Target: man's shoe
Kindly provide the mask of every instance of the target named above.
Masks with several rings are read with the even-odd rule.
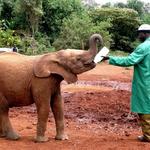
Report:
[[[142,142],[149,142],[149,140],[148,140],[142,135],[143,136],[138,136],[137,139]]]

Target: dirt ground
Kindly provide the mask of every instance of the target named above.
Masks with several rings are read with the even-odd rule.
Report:
[[[131,84],[133,69],[131,68],[125,68],[117,67],[109,65],[105,62],[98,65],[92,70],[82,74],[79,77],[79,81],[75,84],[68,85],[63,80],[62,85],[62,96],[64,100],[65,113],[65,117],[66,131],[69,137],[69,140],[61,141],[57,141],[54,139],[55,135],[55,129],[54,120],[51,112],[50,112],[46,135],[49,137],[49,141],[45,143],[36,143],[33,141],[36,131],[36,123],[37,119],[36,110],[34,105],[26,107],[20,108],[12,108],[10,111],[10,116],[13,126],[21,136],[21,139],[17,141],[11,141],[1,138],[0,141],[0,150],[67,150],[150,150],[150,144],[137,141],[137,136],[141,134],[141,131],[137,121],[137,117],[136,114],[130,113],[130,108]]]

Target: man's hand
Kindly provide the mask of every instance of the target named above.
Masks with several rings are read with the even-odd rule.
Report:
[[[110,59],[109,58],[109,56],[100,56],[103,57],[102,61]]]

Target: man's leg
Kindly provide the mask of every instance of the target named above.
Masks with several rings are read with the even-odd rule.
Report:
[[[150,114],[139,114],[139,119],[143,134],[143,136],[138,137],[139,140],[145,142],[150,142]]]

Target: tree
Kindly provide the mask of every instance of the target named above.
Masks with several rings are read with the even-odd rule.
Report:
[[[53,42],[58,36],[60,32],[61,27],[63,22],[63,19],[68,18],[71,14],[76,12],[77,13],[79,14],[83,12],[84,10],[83,5],[82,5],[80,0],[43,0],[43,8],[44,14],[42,18],[41,29],[41,31],[46,33],[47,35],[51,37],[51,42]]]
[[[121,2],[117,2],[119,3],[116,3],[115,2],[114,7],[122,8],[126,8],[127,6],[127,5]]]
[[[13,14],[12,15],[15,0],[10,0],[4,1],[6,0],[0,0],[0,17],[1,19],[10,20],[12,18]]]
[[[110,2],[107,3],[101,6],[103,8],[110,8],[112,6]]]
[[[6,0],[8,1],[4,0],[0,0],[0,18],[2,21],[2,23],[4,27],[3,29],[11,28],[11,23],[13,20],[14,15],[13,12],[14,4],[15,0]]]
[[[142,16],[141,18],[143,23],[150,24],[150,3],[145,3],[144,6],[144,12],[145,12]]]
[[[145,13],[142,17],[142,19],[143,23],[150,24],[150,13]]]
[[[43,14],[42,5],[42,0],[17,0],[15,4],[16,5],[15,10],[16,14],[18,14],[23,13],[21,14],[25,15],[27,23],[28,22],[30,30],[31,30],[31,35],[34,36],[37,31],[38,33],[39,21],[40,19]]]
[[[111,25],[110,23],[105,21],[100,23],[97,25],[93,23],[91,19],[86,12],[81,14],[72,14],[70,17],[70,18],[64,20],[63,23],[59,37],[57,38],[53,44],[56,48],[57,49],[69,48],[82,49],[87,49],[87,43],[88,39],[93,33],[97,33],[101,34],[104,40],[105,45],[109,46],[109,41],[110,43],[111,37],[107,29],[111,27]]]
[[[138,12],[139,15],[141,16],[143,14],[144,10],[144,3],[142,1],[138,0],[128,0],[127,3],[127,7],[131,9],[133,9]]]
[[[96,0],[82,0],[84,5],[85,5],[85,6],[90,8],[91,7],[96,7],[98,4],[94,1]]]
[[[113,41],[111,43],[111,48],[115,50],[116,49],[122,50],[125,51],[131,51],[133,48],[131,44],[134,40],[135,41],[136,36],[136,32],[133,31],[136,31],[140,23],[140,20],[137,12],[131,9],[129,9],[123,8],[125,9],[119,8],[102,8],[100,9],[96,9],[92,11],[91,11],[90,15],[94,23],[98,24],[102,21],[106,20],[109,18],[112,25],[110,28],[108,28],[109,31],[112,36]]]

